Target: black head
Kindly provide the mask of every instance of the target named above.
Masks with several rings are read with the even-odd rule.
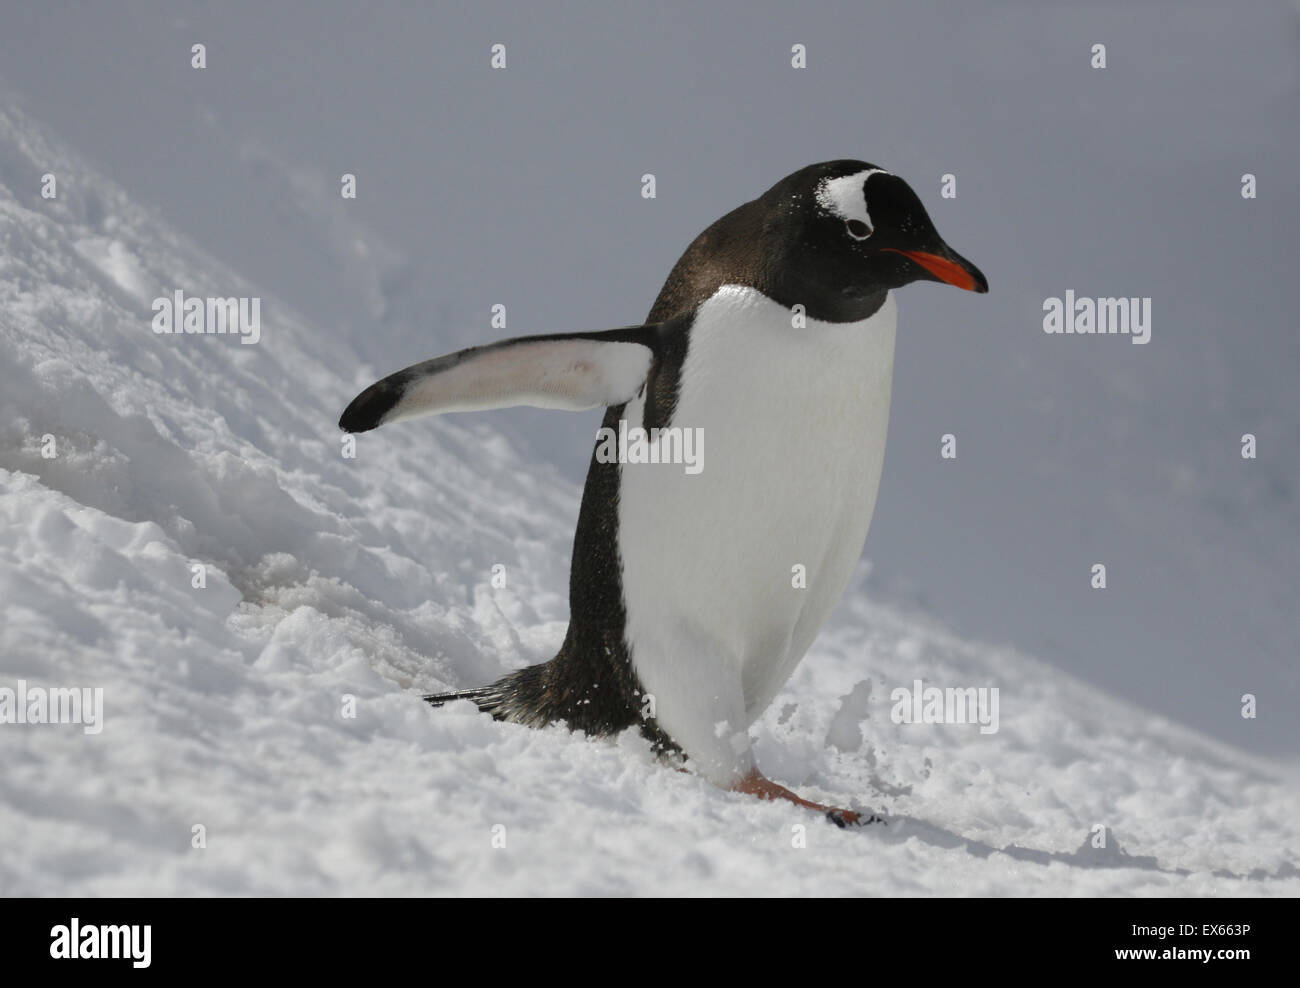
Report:
[[[770,294],[787,304],[802,300],[811,316],[838,322],[863,318],[879,307],[887,291],[920,280],[938,281],[976,292],[988,292],[984,274],[943,242],[916,194],[902,179],[868,163],[855,160],[837,160],[808,166],[777,183],[755,203],[761,210],[763,267]]]

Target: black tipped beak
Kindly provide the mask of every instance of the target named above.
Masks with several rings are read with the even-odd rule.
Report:
[[[978,268],[945,246],[942,253],[887,248],[905,256],[924,269],[937,280],[965,290],[981,293],[988,293],[987,279]]]

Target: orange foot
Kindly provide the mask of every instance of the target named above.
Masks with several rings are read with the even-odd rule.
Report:
[[[829,821],[840,827],[865,825],[878,822],[884,824],[884,820],[872,814],[865,815],[852,811],[824,805],[804,799],[788,789],[768,779],[755,769],[732,787],[734,791],[745,793],[767,800],[784,799],[803,807],[823,813]]]

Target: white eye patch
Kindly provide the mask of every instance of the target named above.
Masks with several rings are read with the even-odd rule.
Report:
[[[817,203],[828,213],[845,221],[849,226],[850,234],[856,239],[865,239],[874,229],[868,210],[865,193],[865,184],[870,176],[878,173],[890,174],[882,169],[868,169],[838,178],[823,180],[816,190]],[[865,232],[853,222],[865,225]]]

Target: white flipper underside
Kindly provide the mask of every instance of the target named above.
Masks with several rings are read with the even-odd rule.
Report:
[[[646,379],[653,356],[650,348],[633,342],[608,342],[585,339],[521,341],[470,353],[449,365],[437,366],[441,361],[431,361],[408,369],[415,375],[404,385],[400,397],[382,420],[386,423],[427,414],[494,409],[521,405],[560,410],[581,410],[624,403],[634,397]]]

